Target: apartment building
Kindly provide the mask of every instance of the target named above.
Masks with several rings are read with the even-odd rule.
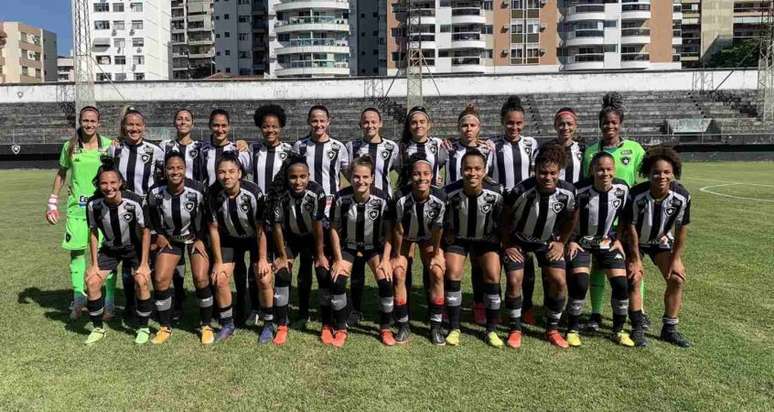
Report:
[[[214,9],[215,53],[216,72],[222,73],[232,76],[265,76],[268,72],[269,66],[267,58],[268,50],[269,5],[272,0],[213,0]]]
[[[0,32],[4,33],[4,44],[0,45],[0,83],[32,83],[53,82],[57,81],[57,35],[51,32],[19,22],[0,22]]]
[[[74,60],[72,56],[59,56],[57,59],[57,82],[75,82],[74,69]]]
[[[172,60],[172,79],[195,79],[208,77],[215,73],[215,47],[213,13],[213,0],[171,0],[171,38]]]
[[[100,0],[91,2],[90,17],[91,22],[90,31],[92,46],[92,52],[97,64],[94,71],[97,81],[158,80],[169,80],[171,71],[171,58],[172,52],[170,31],[171,19],[171,0]]]

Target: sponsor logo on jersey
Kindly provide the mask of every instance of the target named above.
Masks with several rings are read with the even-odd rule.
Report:
[[[633,153],[633,151],[629,149],[625,149],[621,151],[621,155],[624,156],[632,155]]]
[[[380,208],[381,206],[381,201],[377,199],[372,199],[369,203],[370,207],[375,208]]]
[[[126,203],[125,208],[128,212],[132,212],[132,213],[136,210],[135,205],[131,204],[127,204]]]
[[[195,202],[197,199],[197,195],[194,193],[188,192],[190,193],[186,193],[186,199],[190,201]]]
[[[564,193],[558,192],[557,192],[555,196],[556,201],[560,203],[564,203],[568,201],[569,197],[569,196]]]
[[[496,199],[496,197],[495,195],[491,193],[488,193],[484,195],[484,201],[491,204],[492,203],[494,203]]]
[[[625,190],[624,190],[621,188],[616,188],[615,192],[614,193],[615,196],[621,198],[625,195]]]

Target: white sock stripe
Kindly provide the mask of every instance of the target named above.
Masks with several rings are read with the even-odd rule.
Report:
[[[211,295],[210,297],[198,300],[199,306],[200,308],[204,308],[213,306],[214,300],[214,299]]]

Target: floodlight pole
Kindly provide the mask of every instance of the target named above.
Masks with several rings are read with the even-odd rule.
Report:
[[[93,66],[94,60],[92,56],[90,32],[89,1],[85,0],[71,0],[73,22],[74,62],[75,92],[75,109],[77,113],[85,106],[96,104],[94,85],[94,70]]]
[[[758,64],[757,112],[760,120],[764,122],[774,120],[774,1],[769,1],[762,13],[762,21],[764,25],[764,32],[760,38],[761,42],[759,48],[760,52]]]

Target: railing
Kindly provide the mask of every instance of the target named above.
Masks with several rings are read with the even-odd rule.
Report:
[[[334,16],[318,16],[316,17],[292,17],[285,21],[280,20],[274,23],[276,27],[299,24],[348,24],[347,19],[342,18]]]
[[[481,39],[481,35],[482,34],[478,33],[468,32],[470,33],[453,33],[452,36],[452,41],[462,41],[475,40],[479,40]]]
[[[604,61],[604,53],[599,53],[597,54],[582,54],[580,55],[568,56],[567,64],[589,62],[600,62]]]
[[[649,54],[645,53],[621,53],[621,60],[624,61],[649,61],[650,59]]]
[[[457,65],[479,65],[480,63],[480,58],[478,57],[456,57],[451,59],[452,66]]]
[[[479,8],[456,8],[452,10],[452,16],[479,16],[482,14],[482,10]]]
[[[289,65],[283,65],[278,69],[299,68],[349,68],[348,62],[341,62],[326,60],[298,60],[296,61],[290,61]]]
[[[348,41],[345,39],[291,39],[290,41],[284,42],[279,43],[284,47],[295,47],[318,46],[333,46],[348,47]]]
[[[589,4],[585,5],[578,5],[573,8],[569,11],[572,13],[597,13],[605,11],[605,6],[596,4]]]
[[[648,28],[624,28],[622,29],[621,30],[621,35],[624,36],[650,36],[650,29]]]

